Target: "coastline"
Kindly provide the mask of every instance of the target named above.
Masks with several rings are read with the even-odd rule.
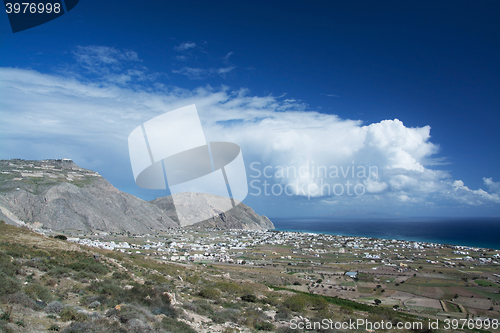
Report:
[[[394,239],[412,242],[420,242],[454,246],[463,246],[479,248],[500,250],[500,218],[435,218],[389,219],[329,218],[272,218],[277,231],[289,231],[355,237],[363,237],[390,240]]]

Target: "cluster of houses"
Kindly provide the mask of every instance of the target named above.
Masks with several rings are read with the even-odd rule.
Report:
[[[339,254],[346,253],[352,254],[354,258],[368,259],[372,262],[379,262],[388,266],[394,266],[396,270],[404,271],[408,269],[408,264],[417,258],[427,258],[427,263],[454,266],[454,261],[474,261],[480,264],[498,264],[499,254],[495,254],[491,257],[485,257],[481,255],[469,256],[472,252],[484,252],[484,249],[461,246],[449,246],[440,244],[399,240],[388,240],[359,237],[267,230],[231,230],[197,235],[198,231],[172,230],[168,237],[161,240],[151,235],[142,235],[143,240],[139,244],[124,242],[107,241],[85,238],[69,238],[69,240],[83,245],[124,252],[156,256],[163,260],[180,262],[193,261],[199,261],[257,265],[256,261],[241,259],[245,251],[259,245],[290,246],[290,255],[282,255],[274,258],[278,260],[302,260],[304,256],[321,257],[329,253]],[[429,259],[434,249],[451,248],[454,254],[466,255],[463,257]],[[403,261],[404,265],[394,265],[391,258]],[[266,254],[262,254],[262,258],[259,262],[274,261],[266,258]],[[279,255],[274,251],[272,255]],[[147,237],[155,240],[151,241]]]
[[[175,261],[209,261],[240,264],[245,263],[244,260],[234,259],[226,251],[245,249],[246,245],[240,242],[231,241],[228,243],[222,242],[206,244],[170,241],[168,243],[160,241],[154,241],[146,240],[144,244],[138,244],[126,242],[104,241],[97,239],[71,237],[66,240],[82,245],[99,248],[108,250],[112,250],[130,254],[141,254],[157,256],[164,260]],[[106,233],[100,236],[107,236]],[[194,252],[203,252],[201,253],[192,253]],[[243,254],[242,251],[237,254]]]
[[[25,178],[42,178],[47,177],[53,179],[58,179],[70,181],[83,180],[86,176],[93,177],[102,177],[96,172],[77,167],[73,164],[71,159],[63,158],[65,159],[35,161],[15,160],[3,161],[2,166],[1,174],[10,175],[14,176],[10,181],[19,181]]]

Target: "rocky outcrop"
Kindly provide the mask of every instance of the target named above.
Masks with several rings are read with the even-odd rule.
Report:
[[[197,210],[208,205],[213,212],[214,217],[195,224],[195,226],[200,226],[223,229],[244,229],[251,230],[274,229],[273,223],[265,216],[256,214],[250,207],[242,203],[236,203],[235,207],[227,211],[224,211],[224,203],[226,199],[212,194],[194,193],[182,193],[176,200],[176,205],[188,205],[192,211],[192,215],[197,215]],[[166,196],[150,202],[162,210],[174,221],[178,221],[175,211],[175,207],[171,196]]]

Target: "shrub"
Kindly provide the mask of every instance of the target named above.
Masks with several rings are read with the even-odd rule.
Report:
[[[280,297],[276,295],[270,294],[272,295],[268,295],[264,300],[263,298],[263,302],[273,306],[277,306],[282,303]]]
[[[163,314],[169,317],[173,318],[177,318],[179,315],[179,311],[175,308],[169,305],[167,306],[157,307],[151,310],[152,314],[155,315]]]
[[[24,292],[31,298],[35,300],[39,299],[44,302],[50,302],[52,299],[52,294],[50,290],[46,287],[39,284],[33,283],[31,283],[24,287]]]
[[[112,275],[112,279],[121,280],[128,280],[130,277],[127,272],[119,271],[115,271]]]
[[[200,282],[200,277],[197,275],[193,275],[195,276],[188,276],[185,278],[185,282],[186,281],[192,284],[198,284],[199,280]]]
[[[17,293],[4,296],[2,299],[5,303],[12,303],[19,304],[26,307],[30,308],[34,310],[38,308],[35,301],[33,300],[23,292],[17,292]]]
[[[352,308],[348,306],[342,305],[340,308],[340,312],[344,314],[352,314],[353,312],[353,308]]]
[[[83,333],[81,332],[90,333],[98,332],[105,331],[103,330],[105,329],[101,330],[92,323],[94,322],[86,321],[84,322],[74,322],[61,333]]]
[[[281,306],[279,307],[278,308],[275,317],[275,319],[284,320],[289,319],[291,316],[291,312],[287,307]]]
[[[127,324],[128,327],[131,332],[137,333],[141,333],[152,332],[152,329],[150,325],[139,319],[131,319]]]
[[[197,312],[198,308],[197,305],[191,302],[185,302],[187,303],[183,303],[182,306],[184,309],[189,310],[195,312]]]
[[[83,272],[92,273],[99,275],[102,275],[108,273],[109,271],[108,267],[101,263],[89,258],[85,258],[85,259],[66,265],[67,267],[79,272]]]
[[[10,327],[8,323],[4,321],[0,321],[0,332],[11,333],[13,333],[14,332],[12,328]]]
[[[299,294],[297,294],[287,299],[283,302],[283,305],[292,311],[296,312],[300,312],[301,311],[305,308],[309,301],[309,298],[305,295]]]
[[[168,332],[185,333],[196,333],[196,331],[194,330],[187,324],[168,317],[164,317],[166,318],[163,318],[159,326],[164,329]]]
[[[57,301],[54,301],[50,303],[45,307],[45,311],[48,313],[61,313],[62,309],[63,311],[64,306],[61,302]]]
[[[246,311],[239,316],[239,324],[243,324],[249,326],[254,326],[257,324],[264,322],[267,318],[267,317],[262,310],[255,308],[248,308]]]
[[[322,297],[314,297],[312,300],[312,305],[316,310],[320,310],[324,309],[328,307],[328,302]]]
[[[60,314],[61,320],[66,321],[85,321],[88,317],[82,313],[79,313],[74,309],[70,307],[65,307],[61,312]]]
[[[240,311],[234,310],[235,309],[232,309],[223,311],[216,313],[209,317],[216,323],[221,324],[228,322],[232,322],[236,323],[239,321]]]
[[[227,308],[236,309],[241,309],[243,307],[243,303],[239,302],[227,302],[227,301],[222,303],[222,306],[227,309]]]
[[[12,311],[12,306],[9,306],[5,312],[1,315],[0,316],[0,321],[6,321],[8,322],[12,321],[11,315]]]
[[[126,307],[122,307],[122,309],[119,313],[118,317],[121,323],[126,323],[130,321],[130,320],[137,319],[141,320],[146,319],[146,317],[143,312],[132,306],[124,306]]]
[[[0,296],[4,295],[13,294],[19,292],[21,289],[21,283],[14,277],[9,276],[2,272],[0,272],[0,281],[2,281],[0,284]]]
[[[45,282],[45,284],[46,286],[53,287],[57,284],[57,280],[56,280],[52,278],[51,278],[49,279]]]
[[[159,308],[166,307],[170,305],[170,297],[166,292],[170,290],[170,286],[167,284],[163,284],[159,286],[151,286],[145,285],[135,284],[133,288],[125,293],[123,297],[127,302],[135,302],[146,305],[150,307],[154,307]]]
[[[279,328],[276,332],[277,333],[295,333],[298,331],[293,329],[289,326],[283,326]]]
[[[234,295],[239,295],[243,293],[244,292],[242,287],[235,283],[231,282],[224,282],[220,281],[222,282],[217,282],[215,285],[216,288],[223,292],[228,293]]]
[[[163,275],[155,274],[148,274],[147,276],[148,280],[144,283],[147,284],[153,285],[160,284],[161,284],[169,282],[169,280],[165,277]]]
[[[252,294],[247,294],[249,295],[245,295],[241,297],[242,300],[248,302],[255,302],[257,301],[257,297],[256,296]]]
[[[255,325],[255,328],[262,331],[273,331],[274,329],[274,325],[272,323],[268,322],[264,322]]]
[[[106,313],[106,317],[114,319],[123,324],[128,324],[131,320],[136,319],[146,322],[149,318],[150,320],[153,318],[151,313],[147,309],[140,306],[141,305],[135,305],[127,304],[125,305],[121,305],[119,309],[115,308],[110,309]]]
[[[48,275],[56,277],[66,277],[70,276],[70,271],[68,268],[59,266],[58,266],[51,268],[47,273]]]
[[[93,282],[89,288],[90,290],[95,291],[100,294],[117,296],[121,294],[123,290],[120,286],[113,282],[109,280],[103,280],[105,281]]]
[[[220,296],[220,292],[218,289],[212,288],[203,288],[199,293],[199,295],[205,298],[210,299],[215,299],[219,297]]]
[[[212,315],[214,311],[212,307],[207,301],[203,300],[196,300],[196,301],[189,303],[184,303],[183,306],[186,309],[197,313],[201,315],[208,316]]]
[[[89,308],[94,309],[99,307],[100,305],[101,307],[101,302],[97,301],[93,301],[93,302],[89,304]]]
[[[0,274],[2,273],[4,274],[12,277],[16,275],[18,269],[18,265],[14,262],[11,261],[11,257],[8,255],[4,253],[0,252]]]

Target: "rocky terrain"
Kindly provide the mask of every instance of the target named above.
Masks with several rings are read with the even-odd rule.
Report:
[[[0,218],[11,224],[19,225],[25,223],[58,231],[87,231],[128,232],[136,234],[147,234],[179,227],[171,197],[166,197],[148,202],[127,193],[119,191],[97,173],[79,167],[69,159],[31,161],[21,160],[0,160]],[[275,228],[267,217],[257,215],[252,209],[241,203],[231,210],[225,213],[217,207],[217,197],[192,194],[186,194],[186,201],[182,204],[190,204],[195,211],[200,202],[208,200],[218,216],[200,223],[215,228],[270,229]]]
[[[213,218],[195,224],[195,226],[200,226],[212,228],[227,229],[245,229],[249,230],[270,229],[274,229],[272,222],[265,216],[256,214],[251,208],[241,203],[237,203],[235,207],[224,213],[223,207],[225,199],[212,194],[192,193],[182,193],[178,198],[176,203],[179,205],[189,205],[195,215],[197,210],[202,208],[197,206],[207,205],[214,211],[215,215]],[[177,218],[173,201],[171,196],[167,196],[151,201],[151,203],[159,208],[163,211],[173,220],[177,222]]]

